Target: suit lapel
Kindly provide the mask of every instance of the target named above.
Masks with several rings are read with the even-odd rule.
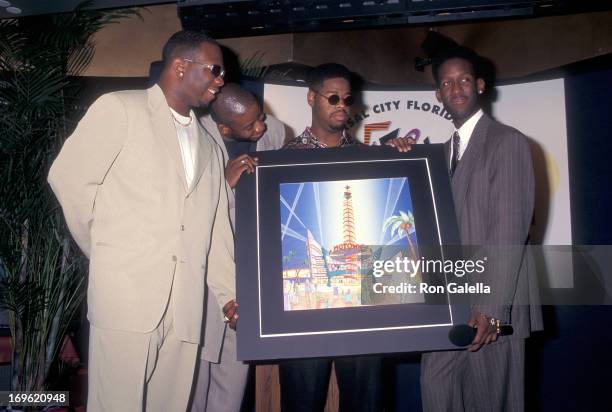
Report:
[[[211,157],[214,149],[212,139],[204,129],[198,124],[198,136],[196,148],[197,155],[194,174],[191,186],[188,189],[188,194],[193,191],[205,170],[211,161]]]
[[[470,138],[468,146],[457,166],[454,176],[452,178],[452,188],[457,217],[459,220],[465,203],[467,193],[471,179],[473,173],[479,158],[483,155],[486,137],[491,120],[485,113],[476,125]],[[449,146],[449,154],[450,152],[450,144]]]
[[[177,172],[183,184],[185,191],[187,190],[187,186],[185,172],[176,130],[173,122],[171,113],[162,90],[158,85],[155,85],[147,90],[148,94],[149,107],[151,114],[151,120],[153,124],[154,133],[156,137],[162,144],[166,152],[171,158]]]
[[[203,130],[202,131],[204,138],[208,138],[213,144],[213,146],[218,146],[221,150],[223,157],[224,165],[229,161],[229,155],[223,139],[220,133],[216,124],[208,114],[200,119],[200,124]]]
[[[444,143],[444,151],[446,164],[447,168],[449,171],[449,176],[450,174],[450,160],[451,144],[452,138],[451,138]]]

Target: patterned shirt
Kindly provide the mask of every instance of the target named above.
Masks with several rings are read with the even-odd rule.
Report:
[[[329,148],[326,144],[320,141],[312,132],[310,127],[307,127],[302,134],[288,141],[284,144],[283,149],[302,149],[325,148]],[[345,131],[343,131],[339,146],[341,147],[361,145],[362,143],[351,136]]]

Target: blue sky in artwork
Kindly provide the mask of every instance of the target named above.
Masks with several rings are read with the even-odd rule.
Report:
[[[349,186],[352,194],[356,239],[357,243],[368,245],[408,245],[405,235],[391,234],[390,228],[383,230],[384,221],[390,216],[399,215],[400,211],[413,213],[413,208],[408,179],[403,178],[393,178],[293,183],[280,183],[281,232],[283,256],[287,256],[291,250],[295,255],[288,264],[293,267],[300,264],[306,257],[306,247],[307,229],[324,248],[329,249],[343,241],[342,228],[342,215],[345,186]],[[416,245],[416,233],[412,230],[411,238]],[[414,227],[418,227],[417,221]]]

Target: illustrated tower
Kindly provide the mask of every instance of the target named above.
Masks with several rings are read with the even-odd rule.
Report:
[[[353,200],[351,191],[351,187],[348,185],[344,187],[343,198],[342,219],[343,241],[333,247],[330,254],[331,262],[331,266],[338,268],[335,273],[328,273],[328,275],[334,276],[338,281],[347,285],[349,284],[360,285],[360,277],[362,254],[362,246],[357,241]]]
[[[345,188],[343,206],[343,237],[345,245],[356,245],[354,214],[352,199],[352,195],[350,190],[350,186],[346,185]]]
[[[361,249],[361,245],[357,243],[356,239],[355,222],[352,194],[349,185],[345,186],[343,205],[343,242],[333,247],[333,251],[335,252],[343,250],[349,250],[353,251]]]

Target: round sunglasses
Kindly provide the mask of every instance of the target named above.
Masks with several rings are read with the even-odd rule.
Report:
[[[345,106],[348,107],[352,106],[355,102],[355,98],[351,95],[344,97],[346,98],[341,98],[340,96],[336,94],[332,94],[328,96],[326,96],[317,91],[313,89],[313,92],[327,99],[328,103],[333,106],[337,105],[341,100],[342,100]]]

